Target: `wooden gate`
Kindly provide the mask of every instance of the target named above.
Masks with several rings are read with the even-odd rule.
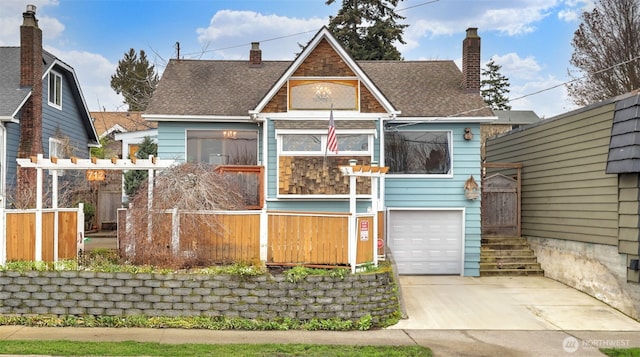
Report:
[[[490,173],[483,177],[482,186],[482,236],[502,236],[519,237],[521,234],[521,214],[520,205],[521,197],[520,188],[521,172],[522,164],[496,163],[483,163],[484,169],[501,169],[500,172]]]

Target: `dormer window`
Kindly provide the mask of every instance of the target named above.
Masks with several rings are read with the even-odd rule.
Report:
[[[355,79],[324,79],[320,80],[316,79],[293,79],[289,81],[289,110],[327,110],[331,108],[338,110],[359,110],[359,82]]]
[[[62,104],[62,77],[57,73],[53,71],[49,73],[48,98],[48,104],[61,110]]]

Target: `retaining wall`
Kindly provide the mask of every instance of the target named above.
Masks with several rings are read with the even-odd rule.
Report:
[[[135,273],[109,273],[80,271],[28,272],[2,271],[0,275],[0,314],[22,315],[129,316],[137,315],[150,316],[219,316],[269,320],[277,318],[289,318],[304,321],[314,318],[323,319],[336,318],[356,320],[370,313],[374,324],[389,319],[399,308],[397,294],[391,273],[377,273],[348,275],[343,278],[324,276],[308,276],[296,283],[288,282],[284,275],[247,277],[228,275]]]

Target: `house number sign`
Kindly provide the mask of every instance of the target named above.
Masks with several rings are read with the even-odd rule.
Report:
[[[89,181],[104,181],[105,179],[106,174],[105,170],[86,170],[86,179]]]

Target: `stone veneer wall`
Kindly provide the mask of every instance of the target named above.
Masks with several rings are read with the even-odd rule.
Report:
[[[219,316],[258,319],[290,318],[300,320],[337,318],[355,320],[370,314],[374,324],[390,318],[399,308],[395,284],[390,273],[379,273],[348,275],[343,278],[324,276],[309,276],[296,283],[287,282],[284,275],[247,277],[224,275],[139,273],[110,273],[79,271],[27,272],[4,271],[0,273],[0,314],[25,315],[59,315],[130,316],[134,315],[155,316]]]

